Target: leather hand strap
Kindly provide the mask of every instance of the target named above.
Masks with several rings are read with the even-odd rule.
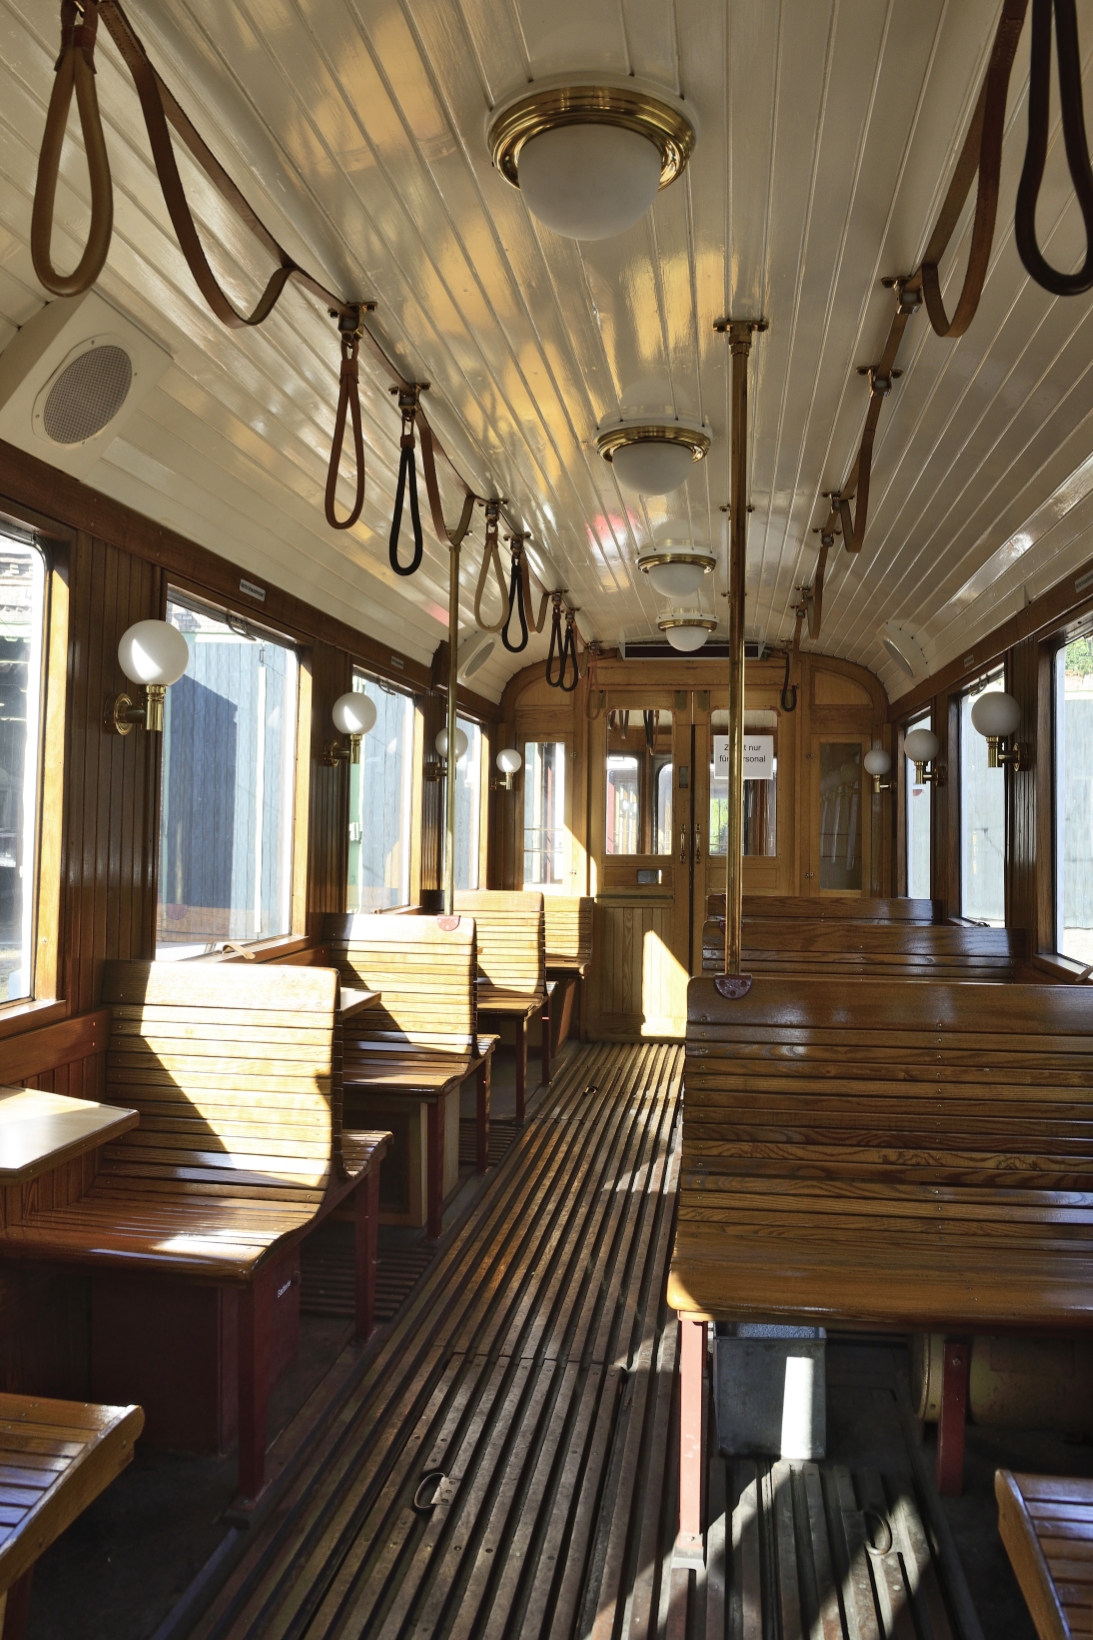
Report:
[[[359,323],[353,330],[343,329],[341,334],[342,356],[338,402],[325,493],[325,513],[328,524],[335,529],[350,529],[360,518],[365,496],[365,461],[359,389],[359,352],[360,332]],[[356,488],[354,502],[349,514],[343,521],[337,518],[335,509],[336,493],[348,409],[353,427]]]
[[[561,597],[556,594],[553,599],[551,632],[545,674],[545,680],[548,686],[555,688],[560,687],[562,679],[562,668],[564,664],[564,650],[565,640],[562,632],[561,613]],[[556,659],[558,663],[558,673],[555,677],[554,668]]]
[[[1060,296],[1081,294],[1093,287],[1093,180],[1086,134],[1081,83],[1081,60],[1074,0],[1054,0],[1061,114],[1068,167],[1083,218],[1087,244],[1084,262],[1077,272],[1069,274],[1052,267],[1041,253],[1036,235],[1035,216],[1046,160],[1050,112],[1050,79],[1053,0],[1032,0],[1032,31],[1027,150],[1017,196],[1015,235],[1018,251],[1029,274],[1046,290]]]
[[[399,392],[399,406],[402,413],[402,430],[400,438],[400,457],[392,522],[389,540],[389,562],[394,573],[401,577],[409,577],[416,573],[423,559],[423,534],[420,516],[415,455],[415,442],[414,424],[417,411],[417,389],[409,393]],[[413,554],[409,564],[403,565],[399,558],[398,551],[404,505],[408,489],[413,541]]]
[[[475,594],[474,613],[476,624],[480,630],[491,633],[499,633],[509,617],[509,594],[500,560],[498,528],[500,513],[500,504],[498,498],[492,498],[485,503],[486,514],[485,541],[481,568]],[[498,619],[492,623],[485,621],[482,606],[491,570],[495,577],[499,594],[501,612]]]
[[[113,216],[112,183],[95,82],[94,50],[98,19],[97,0],[88,0],[81,24],[74,0],[63,0],[61,11],[61,50],[57,62],[39,159],[31,223],[31,249],[34,272],[41,283],[53,296],[70,297],[81,294],[92,286],[104,267],[112,238]],[[52,234],[59,167],[74,89],[88,166],[91,198],[91,221],[85,248],[75,269],[69,275],[59,273],[52,264]]]
[[[528,647],[529,631],[524,601],[523,556],[522,539],[514,539],[512,545],[511,563],[507,613],[500,635],[504,647],[511,653],[520,653]],[[509,631],[514,611],[519,619],[521,636],[518,642],[510,640]]]

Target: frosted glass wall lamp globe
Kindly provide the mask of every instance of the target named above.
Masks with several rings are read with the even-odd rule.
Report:
[[[893,789],[895,783],[882,779],[891,771],[892,761],[890,754],[884,748],[872,748],[864,757],[864,767],[867,773],[873,777],[873,791],[878,795],[884,791]]]
[[[945,784],[945,771],[935,766],[941,744],[931,730],[920,728],[907,733],[904,742],[905,755],[915,766],[915,780],[918,785],[932,784],[940,786]]]
[[[143,688],[144,698],[142,704],[126,693],[116,695],[107,702],[105,726],[108,730],[124,735],[141,723],[148,731],[161,732],[163,727],[163,708],[167,687],[179,680],[186,670],[190,655],[189,647],[183,633],[165,620],[147,619],[134,624],[124,632],[118,646],[118,659],[121,670],[130,682]]]
[[[702,586],[705,576],[714,570],[716,562],[713,553],[682,543],[665,542],[664,544],[639,555],[638,567],[647,577],[655,593],[659,596],[677,601],[683,601],[695,597]]]
[[[681,614],[666,617],[658,622],[658,627],[665,635],[670,646],[677,651],[687,654],[696,652],[704,645],[712,631],[716,630],[717,623],[716,619],[698,614]]]
[[[710,436],[698,423],[678,419],[662,422],[643,418],[612,423],[597,434],[596,446],[603,459],[609,463],[623,488],[644,495],[665,495],[679,488],[685,481],[696,463],[704,459],[710,447]]]
[[[539,80],[502,102],[489,117],[486,136],[492,162],[507,182],[519,189],[532,216],[561,236],[582,240],[604,239],[628,230],[647,212],[660,189],[670,184],[683,171],[697,140],[697,122],[692,111],[668,91],[634,77],[568,75]]]
[[[437,754],[443,764],[447,762],[449,741],[447,730],[442,730],[437,733],[434,743]],[[466,733],[461,729],[457,727],[455,739],[456,762],[461,761],[468,748],[469,742]]]
[[[501,779],[495,782],[494,789],[512,790],[512,778],[521,769],[523,761],[521,753],[514,748],[504,748],[497,753],[495,760],[496,766],[500,773]]]
[[[1011,766],[1016,773],[1024,766],[1025,750],[1020,743],[1014,741],[1009,749],[1002,748],[1002,741],[1013,735],[1020,722],[1021,710],[1018,702],[1007,693],[997,690],[988,690],[980,695],[971,709],[971,721],[974,728],[987,740],[988,768]]]
[[[323,763],[332,767],[343,761],[359,766],[361,738],[374,727],[377,717],[377,707],[370,697],[360,691],[350,691],[338,697],[331,710],[331,717],[338,731],[349,738],[349,746],[344,746],[334,739],[325,744]]]

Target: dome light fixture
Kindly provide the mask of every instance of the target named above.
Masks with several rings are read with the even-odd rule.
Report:
[[[711,551],[690,544],[665,541],[642,553],[638,559],[638,567],[647,577],[655,593],[664,598],[683,600],[696,597],[706,576],[716,568],[716,559]]]
[[[971,708],[971,721],[974,728],[987,740],[988,768],[993,769],[1009,765],[1017,773],[1027,764],[1027,753],[1020,743],[1014,742],[1009,749],[1002,749],[1002,741],[1013,735],[1021,719],[1020,705],[1011,695],[999,690],[987,690],[980,695]]]
[[[894,782],[882,779],[890,772],[892,765],[891,756],[884,748],[875,747],[865,754],[864,767],[867,773],[873,777],[873,786],[874,794],[879,795],[884,791],[894,789]]]
[[[487,141],[493,163],[505,180],[520,190],[533,217],[568,239],[589,240],[608,238],[633,226],[649,209],[658,191],[676,179],[686,166],[697,139],[697,121],[692,111],[665,89],[632,77],[593,74],[554,76],[524,87],[497,107],[488,120]]]
[[[710,437],[699,423],[680,419],[658,422],[643,418],[639,420],[616,422],[601,430],[596,436],[596,447],[603,459],[610,463],[621,485],[639,494],[663,496],[680,487],[688,477],[694,464],[704,459],[710,447]]]
[[[165,690],[180,679],[188,666],[190,651],[184,634],[168,621],[147,618],[132,625],[123,634],[118,646],[119,665],[126,678],[144,689],[143,705],[126,692],[112,697],[106,703],[105,726],[107,730],[126,736],[137,724],[152,732],[163,732]]]
[[[361,739],[374,727],[377,717],[377,708],[372,699],[362,691],[350,691],[338,697],[331,710],[331,717],[338,732],[348,737],[349,746],[342,746],[335,739],[326,743],[322,763],[332,768],[343,761],[359,766]]]
[[[523,762],[522,754],[514,748],[504,748],[497,753],[495,762],[502,778],[494,783],[494,789],[512,790],[512,783],[513,777],[521,769]]]
[[[434,743],[438,757],[442,760],[447,760],[449,742],[447,730],[443,729],[437,733]],[[455,739],[456,760],[457,764],[466,753],[469,743],[468,736],[461,728],[457,728]]]
[[[681,613],[665,617],[658,622],[658,629],[663,632],[672,648],[682,653],[694,653],[704,645],[710,633],[717,629],[717,619],[696,613]]]
[[[939,739],[930,729],[918,728],[907,734],[904,741],[905,756],[915,765],[915,781],[917,785],[932,784],[939,787],[945,784],[945,770],[937,766],[936,762],[940,749]]]

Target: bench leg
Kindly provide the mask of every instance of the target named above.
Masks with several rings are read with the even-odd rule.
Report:
[[[356,1338],[362,1342],[367,1341],[375,1325],[375,1304],[379,1203],[379,1166],[373,1164],[354,1190],[354,1219],[355,1239],[354,1256]]]
[[[527,1044],[527,1019],[523,1018],[516,1021],[516,1066],[515,1077],[516,1123],[521,1126],[525,1117],[528,1053]]]
[[[941,1496],[960,1496],[963,1489],[965,1430],[971,1346],[969,1341],[945,1339],[944,1350],[941,1406],[938,1424],[936,1466],[936,1485]]]
[[[438,1241],[442,1232],[445,1107],[445,1100],[441,1096],[427,1106],[427,1238],[432,1241]]]
[[[704,1399],[707,1346],[707,1323],[681,1318],[680,1367],[679,1547],[682,1553],[702,1553],[702,1500],[704,1465]]]
[[[480,1174],[487,1172],[491,1086],[491,1059],[487,1056],[480,1065],[476,1073],[476,1172]]]
[[[239,1295],[238,1324],[238,1420],[239,1424],[238,1479],[240,1498],[253,1502],[261,1493],[264,1482],[269,1393],[269,1361],[272,1336],[272,1316],[275,1299],[275,1279],[263,1271]]]
[[[0,1640],[24,1640],[28,1622],[32,1581],[34,1569],[32,1565],[10,1588],[5,1596],[0,1595]]]
[[[552,996],[549,990],[545,996],[541,1017],[541,1078],[544,1085],[549,1087],[551,1075],[552,1035]]]

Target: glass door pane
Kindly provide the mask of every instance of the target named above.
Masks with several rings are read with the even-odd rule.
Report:
[[[821,892],[861,893],[863,881],[862,838],[862,747],[858,742],[820,741],[819,747],[819,888]]]
[[[609,855],[669,855],[672,849],[673,716],[670,710],[655,709],[611,710],[607,719],[605,851]]]

